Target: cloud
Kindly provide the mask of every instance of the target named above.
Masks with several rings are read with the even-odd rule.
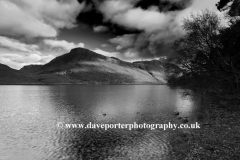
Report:
[[[119,14],[113,17],[112,21],[115,23],[122,25],[126,27],[135,29],[142,30],[148,32],[150,32],[167,28],[174,17],[175,15],[170,13],[166,14],[167,13],[160,12],[157,10],[152,9],[146,10],[144,10],[140,8],[136,8],[129,10],[123,14]]]
[[[51,60],[56,56],[48,55],[43,55],[33,54],[25,55],[18,53],[11,53],[11,51],[8,53],[0,54],[0,63],[5,64],[15,69],[19,69],[26,65],[34,64],[38,64],[39,65],[48,63]]]
[[[118,36],[109,40],[112,44],[116,44],[117,45],[116,50],[119,50],[130,47],[132,46],[135,40],[136,35],[134,34],[125,34],[127,35],[119,36]]]
[[[219,0],[190,0],[186,1],[182,0],[164,0],[173,3],[177,3],[184,6],[181,10],[176,10],[172,11],[164,9],[162,13],[157,6],[152,6],[146,9],[138,7],[134,7],[132,1],[121,1],[115,0],[111,1],[104,1],[100,7],[100,11],[105,15],[105,19],[107,19],[114,23],[130,29],[136,29],[142,31],[141,33],[135,34],[134,38],[129,38],[127,34],[126,35],[118,36],[109,40],[113,44],[114,44],[117,50],[122,50],[122,56],[128,59],[132,57],[134,60],[137,56],[145,58],[151,58],[163,56],[167,55],[171,52],[170,47],[172,42],[184,34],[184,30],[182,28],[183,18],[187,18],[191,13],[198,12],[207,8],[212,11],[215,11],[219,14],[215,5]],[[114,9],[107,10],[107,6],[113,8],[119,5],[122,4],[122,10],[110,11]],[[132,55],[135,54],[135,56]]]
[[[58,40],[47,39],[43,40],[44,43],[52,48],[61,48],[67,51],[69,51],[74,48],[78,48],[79,47],[84,48],[84,44],[82,43],[76,44],[72,42],[68,42],[64,40]]]
[[[35,1],[31,0],[0,0],[0,36],[0,49],[5,48],[10,49],[6,53],[2,52],[0,56],[0,62],[11,66],[18,69],[20,66],[33,63],[38,64],[46,63],[55,57],[52,55],[58,55],[77,47],[84,47],[83,43],[78,44],[51,38],[57,36],[59,29],[66,28],[71,28],[76,25],[75,19],[80,12],[86,12],[86,6],[84,2],[80,3],[76,0],[39,0]],[[169,6],[163,7],[152,6],[143,8],[135,7],[137,3],[145,0],[94,0],[97,10],[103,14],[105,22],[125,28],[127,30],[138,30],[142,33],[120,35],[109,40],[115,47],[117,51],[109,52],[97,48],[93,51],[106,56],[114,56],[121,59],[130,61],[141,58],[153,58],[168,54],[170,44],[177,38],[184,34],[181,27],[182,23],[182,19],[188,17],[190,13],[202,10],[207,8],[220,14],[215,5],[220,0],[161,0],[161,2],[166,1],[171,2],[171,4],[179,4],[185,6],[178,10],[169,11]],[[5,36],[17,38],[28,37],[26,38],[40,37],[44,38],[43,43],[30,44],[11,38]],[[96,32],[104,32],[109,29],[105,26],[100,25],[92,28]],[[110,45],[104,44],[100,47],[106,47]]]
[[[93,50],[92,51],[105,56],[110,57],[118,57],[118,54],[120,53],[116,52],[109,52],[102,50],[98,48],[97,48]]]
[[[56,56],[50,55],[52,54],[43,53],[42,50],[41,46],[40,46],[36,44],[28,44],[21,42],[18,40],[1,36],[0,37],[0,63],[5,64],[15,69],[19,69],[26,65],[35,64],[43,64],[47,63],[55,57]]]
[[[56,57],[50,53],[44,52],[44,49],[41,43],[35,44],[29,44],[21,42],[20,41],[15,39],[9,38],[2,36],[0,36],[0,63],[5,64],[15,69],[19,69],[26,65],[35,64],[45,64],[47,63],[54,58]]]
[[[102,44],[101,47],[105,48],[109,46],[108,44]]]
[[[199,11],[207,8],[211,10],[219,13],[215,5],[219,0],[188,0],[162,0],[158,3],[166,1],[171,5],[177,4],[185,7],[180,7],[179,10],[175,10],[173,11],[169,9],[165,11],[165,9],[160,11],[161,6],[153,6],[153,5],[146,9],[139,7],[135,7],[136,3],[140,1],[142,0],[106,0],[101,3],[98,3],[98,10],[103,13],[105,20],[122,26],[131,29],[136,29],[150,33],[158,31],[159,32],[169,30],[169,31],[173,29],[176,31],[175,27],[176,28],[181,28],[183,18],[188,16],[192,12]],[[169,8],[168,5],[165,7]]]
[[[106,19],[107,20],[112,19],[112,17],[118,14],[123,13],[128,10],[134,7],[134,0],[107,0],[103,1],[103,3],[97,4],[99,6],[99,10],[103,13]],[[137,2],[136,0],[135,3]]]
[[[216,4],[220,1],[218,0],[204,0],[198,1],[200,0],[194,0],[192,4],[187,8],[179,12],[178,13],[175,19],[176,22],[182,25],[182,21],[184,17],[185,18],[189,17],[191,13],[195,13],[200,11],[202,10],[209,9],[211,11],[215,12],[220,16],[223,18],[223,13],[219,12],[217,9]]]
[[[0,63],[3,64],[4,64],[14,69],[18,69],[17,70],[21,68],[25,65],[27,65],[27,62],[26,64],[18,63],[17,63],[13,61],[8,57],[7,58],[3,56],[5,55],[0,55]]]
[[[131,61],[138,60],[139,58],[138,53],[133,50],[134,49],[129,49],[123,52],[109,52],[102,50],[98,48],[95,49],[91,51],[93,51],[93,52],[109,57],[114,57],[127,61]]]
[[[49,54],[51,55],[46,55],[41,57],[41,60],[39,60],[40,65],[41,64],[45,64],[49,62],[56,57],[56,56]]]
[[[144,32],[140,34],[133,34],[131,35],[131,39],[127,40],[127,36],[129,39],[129,35],[117,36],[116,38],[110,39],[111,43],[115,44],[116,48],[117,51],[121,51],[122,55],[122,59],[129,60],[135,60],[141,58],[152,58],[164,56],[168,55],[170,51],[170,46],[173,40],[174,40],[179,37],[179,33],[180,34],[178,30],[170,32],[167,30],[164,32],[160,32],[148,33]]]
[[[30,53],[36,52],[39,53],[37,50],[39,47],[38,45],[32,44],[31,45],[23,43],[17,40],[1,36],[0,37],[0,46],[6,48],[8,48],[14,50]]]
[[[93,26],[93,31],[96,32],[104,32],[108,31],[108,28],[105,26],[95,26],[94,28]]]
[[[38,37],[53,37],[57,36],[58,29],[63,28],[69,28],[74,27],[75,23],[75,19],[78,14],[84,7],[86,3],[78,3],[77,0],[39,0],[35,1],[31,0],[0,0],[0,21],[1,19],[0,28],[0,34],[4,35],[13,36]]]
[[[0,37],[0,63],[5,64],[13,68],[18,69],[26,65],[33,64],[45,64],[47,63],[54,58],[69,51],[74,48],[80,47],[84,48],[84,44],[82,43],[77,44],[63,40],[44,39],[42,43],[32,44],[28,44],[21,42],[18,40],[1,36]]]
[[[3,54],[2,57],[7,58],[13,62],[20,63],[34,63],[39,61],[40,59],[41,61],[41,56],[37,54],[22,55],[18,54]]]
[[[167,54],[167,48],[169,48],[169,44],[173,41],[178,37],[183,34],[180,21],[176,21],[176,18],[181,11],[171,11],[161,12],[157,6],[152,6],[146,9],[138,7],[134,7],[135,1],[124,1],[114,0],[110,1],[106,0],[100,5],[99,10],[105,15],[105,19],[109,20],[113,23],[124,27],[130,29],[135,29],[143,32],[136,34],[127,34],[115,37],[109,40],[115,46],[117,51],[121,50],[123,59],[127,59],[129,60],[138,58],[138,56],[145,58],[160,56]],[[180,0],[172,0],[172,3],[180,3]],[[157,51],[159,48],[161,52]],[[109,10],[106,8],[110,8]],[[166,45],[167,47],[163,46]]]
[[[138,2],[139,1],[129,0],[125,1],[119,0],[107,0],[105,1],[99,5],[99,9],[104,15],[106,20],[110,20],[114,23],[128,28],[136,29],[150,32],[168,27],[168,25],[174,17],[175,16],[174,12],[167,12],[169,13],[160,12],[158,8],[155,6],[150,7],[149,9],[145,10],[139,7],[138,8],[134,8],[134,4]]]

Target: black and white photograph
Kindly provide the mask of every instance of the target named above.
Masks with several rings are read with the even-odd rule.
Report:
[[[0,160],[240,160],[240,0],[0,0]]]

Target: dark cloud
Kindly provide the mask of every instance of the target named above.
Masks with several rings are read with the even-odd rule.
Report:
[[[139,7],[140,7],[144,9],[148,9],[148,8],[153,6],[157,6],[161,12],[174,11],[178,10],[182,10],[186,8],[191,5],[192,1],[193,0],[141,0],[134,6]]]
[[[108,27],[108,31],[107,33],[115,36],[127,34],[140,33],[141,31],[134,29],[127,28],[105,20],[103,13],[99,11],[98,6],[95,4],[99,4],[105,1],[103,0],[78,0],[80,3],[85,2],[87,7],[88,8],[90,8],[84,12],[80,12],[82,13],[77,16],[77,21],[79,24],[83,24],[87,25],[91,28],[97,26],[106,26]]]
[[[86,8],[88,8],[85,12],[81,12],[78,16],[77,19],[78,23],[86,24],[90,26],[90,27],[99,26],[108,26],[109,30],[108,34],[112,34],[117,36],[120,35],[128,34],[141,33],[142,31],[141,29],[135,28],[131,28],[121,25],[120,25],[115,22],[113,22],[108,19],[106,19],[106,13],[105,16],[103,12],[107,12],[107,11],[112,9],[110,8],[104,8],[105,11],[101,11],[101,7],[100,9],[101,4],[111,1],[109,2],[119,1],[117,0],[78,0],[81,4],[83,1],[86,5]],[[121,0],[122,4],[126,3],[130,2],[129,3],[133,5],[133,8],[140,8],[144,10],[146,10],[152,7],[156,7],[159,8],[159,12],[166,12],[171,11],[182,10],[189,6],[192,2],[192,0]]]
[[[192,0],[79,0],[80,3],[85,2],[86,6],[90,6],[91,9],[85,12],[81,12],[77,18],[79,24],[83,23],[88,25],[93,28],[97,26],[107,26],[109,30],[105,33],[113,36],[114,37],[108,41],[115,46],[117,52],[121,51],[122,54],[125,55],[130,52],[132,52],[137,56],[134,58],[152,58],[160,56],[169,54],[170,50],[171,42],[177,38],[181,34],[180,27],[176,21],[177,12],[185,9],[192,4]],[[123,41],[130,42],[132,43],[127,44]],[[131,53],[131,57],[133,57]]]

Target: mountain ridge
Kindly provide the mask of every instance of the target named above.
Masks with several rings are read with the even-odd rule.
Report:
[[[20,73],[24,76],[29,78],[32,83],[41,84],[165,84],[164,75],[164,71],[161,66],[161,62],[154,62],[155,64],[146,61],[140,62],[136,62],[132,63],[123,61],[119,59],[112,57],[107,57],[96,53],[87,49],[81,48],[76,48],[67,53],[62,55],[55,58],[48,63],[44,65],[33,65],[25,66],[18,71],[13,69],[16,74],[20,74]],[[0,76],[0,84],[2,78]]]

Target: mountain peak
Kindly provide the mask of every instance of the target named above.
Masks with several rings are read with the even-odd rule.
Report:
[[[74,48],[70,50],[70,54],[72,52],[77,52],[84,51],[88,50],[89,51],[88,49],[79,47],[78,48]]]
[[[69,53],[61,55],[62,56],[57,57],[42,67],[45,68],[53,67],[57,67],[59,68],[61,66],[65,68],[70,64],[72,66],[82,61],[96,61],[100,59],[105,60],[108,58],[104,56],[96,53],[87,49],[83,48],[73,48]]]
[[[68,53],[61,56],[60,57],[68,58],[72,60],[89,60],[102,59],[106,59],[106,57],[102,55],[96,53],[90,50],[83,48],[75,48],[73,49]]]

